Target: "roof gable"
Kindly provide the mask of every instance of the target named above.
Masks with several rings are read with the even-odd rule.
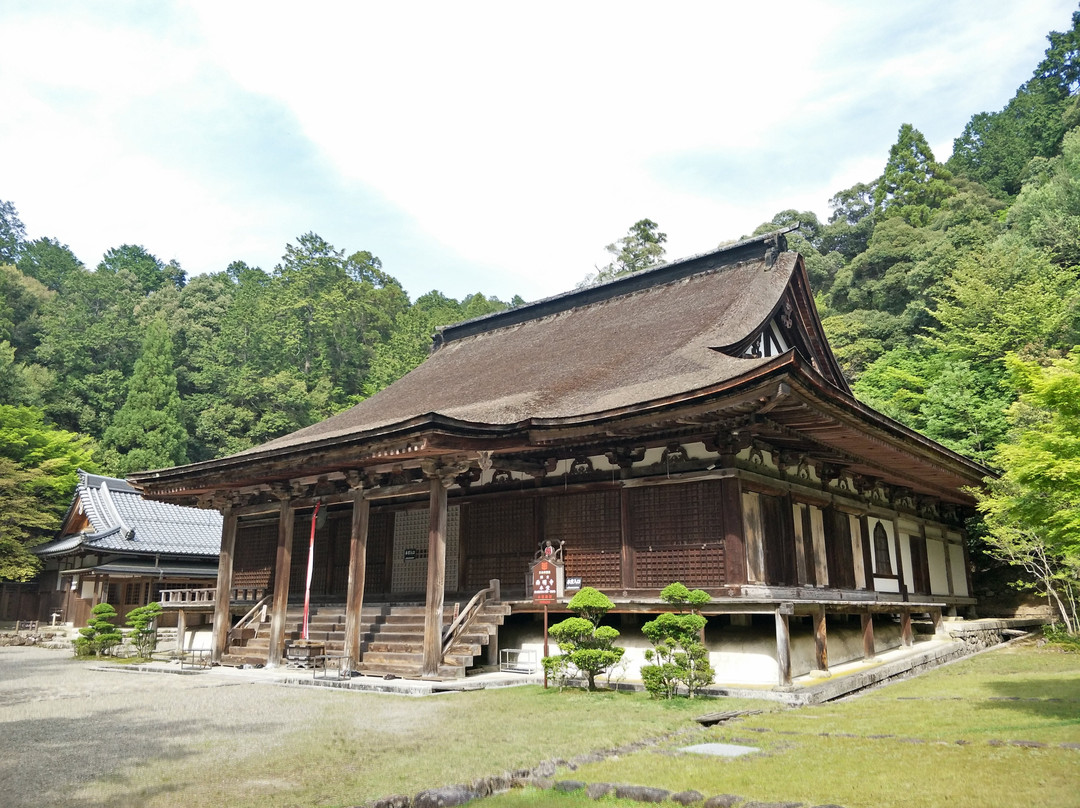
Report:
[[[80,470],[76,490],[58,538],[32,549],[39,555],[56,555],[82,549],[137,554],[153,554],[212,557],[219,554],[222,518],[217,511],[199,509],[144,499],[139,491],[122,479],[90,474]]]

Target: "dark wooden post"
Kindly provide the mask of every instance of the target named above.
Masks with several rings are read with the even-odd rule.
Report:
[[[871,659],[875,657],[875,647],[874,632],[872,614],[868,613],[864,613],[860,615],[862,628],[863,648],[864,659]]]
[[[620,487],[619,492],[620,514],[620,584],[623,589],[633,588],[635,584],[634,555],[631,538],[631,524],[629,506],[629,491],[624,487]]]
[[[442,640],[447,517],[447,487],[439,473],[439,469],[430,474],[429,519],[429,530],[423,664],[422,675],[436,677],[442,658]]]
[[[350,557],[346,611],[345,636],[345,653],[350,669],[354,670],[358,668],[361,658],[362,630],[362,612],[364,597],[368,530],[370,503],[364,496],[362,480],[358,480],[352,489],[353,503],[350,544]]]
[[[815,665],[817,670],[827,672],[829,668],[828,660],[827,639],[826,617],[824,608],[818,607],[813,614],[813,619],[815,646]]]
[[[237,517],[233,510],[232,503],[228,501],[224,504],[222,534],[216,588],[215,606],[212,631],[211,664],[220,664],[222,657],[227,650],[228,634],[231,627],[231,614],[230,610],[234,554],[237,529]]]
[[[901,626],[901,639],[903,647],[909,647],[913,646],[913,635],[911,615],[909,611],[901,612],[900,618]]]
[[[790,638],[789,616],[784,607],[788,604],[783,604],[775,610],[775,621],[777,652],[778,680],[780,686],[788,686],[792,684],[791,665]]]
[[[725,569],[725,584],[743,584],[747,582],[747,568],[741,490],[739,479],[732,477],[720,479],[723,524]],[[734,455],[721,458],[725,465],[734,465]]]
[[[278,535],[274,575],[274,588],[267,664],[272,667],[280,664],[284,654],[284,637],[287,614],[291,567],[294,520],[294,511],[291,505],[289,492],[280,489],[274,491],[280,500]]]

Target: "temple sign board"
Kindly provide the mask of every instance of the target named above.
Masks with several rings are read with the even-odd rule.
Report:
[[[541,546],[530,566],[530,576],[533,602],[546,604],[553,603],[564,595],[564,571],[561,542],[558,546],[549,541],[544,541]]]

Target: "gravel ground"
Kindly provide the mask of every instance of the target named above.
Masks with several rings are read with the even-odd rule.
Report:
[[[10,808],[58,806],[134,806],[179,786],[140,781],[138,767],[149,762],[182,761],[202,756],[242,758],[254,744],[266,744],[300,729],[319,709],[318,694],[305,689],[279,687],[236,676],[201,674],[182,676],[91,670],[85,662],[72,659],[70,652],[28,647],[0,647],[0,805]],[[95,781],[99,784],[89,791],[84,788]]]

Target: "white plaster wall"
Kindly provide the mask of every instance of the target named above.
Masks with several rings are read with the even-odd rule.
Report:
[[[932,594],[945,595],[949,594],[949,587],[945,559],[945,549],[941,539],[932,539],[928,536],[926,541],[927,551],[927,557]]]
[[[755,626],[726,626],[708,629],[707,637],[711,663],[716,671],[715,685],[778,685],[775,627],[760,624]],[[834,666],[863,659],[862,633],[858,623],[841,625],[828,621],[827,628],[829,664]],[[641,682],[640,668],[645,663],[645,652],[651,645],[636,627],[624,630],[617,643],[626,650],[617,670],[611,672],[610,681]],[[815,668],[815,645],[812,626],[793,620],[791,624],[791,660],[793,676],[805,675]],[[875,622],[875,649],[878,653],[901,646],[899,626],[891,623]],[[533,630],[520,633],[510,646],[504,642],[502,647],[518,647],[535,652],[538,660],[543,658],[542,626],[536,626]],[[553,641],[549,645],[549,655],[559,654],[557,645]],[[598,678],[598,683],[606,683],[606,674]]]
[[[953,578],[953,589],[955,595],[962,596],[968,596],[966,569],[964,557],[964,550],[962,545],[949,543],[948,547],[950,555],[950,565]]]

